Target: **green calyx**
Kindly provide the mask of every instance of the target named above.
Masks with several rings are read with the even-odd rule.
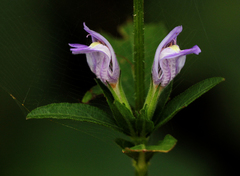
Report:
[[[125,105],[131,112],[132,114],[132,111],[127,99],[121,84],[120,78],[117,83],[113,85],[112,84],[108,84],[108,87],[112,94],[115,100],[119,101],[120,103]]]
[[[153,81],[151,79],[150,87],[145,101],[144,106],[146,106],[147,115],[148,119],[152,119],[152,117],[155,111],[157,105],[158,99],[161,93],[164,88],[159,85],[154,85]]]

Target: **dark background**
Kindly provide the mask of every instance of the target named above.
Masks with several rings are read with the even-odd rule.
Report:
[[[0,4],[0,36],[1,40],[0,61],[0,175],[4,176],[21,175],[27,176],[58,175],[81,175],[85,176],[102,175],[134,175],[130,159],[121,153],[121,149],[114,144],[113,139],[119,135],[100,127],[83,123],[77,125],[77,129],[70,128],[58,123],[46,120],[25,120],[27,111],[21,104],[30,110],[42,105],[55,102],[78,102],[86,91],[94,84],[94,75],[90,72],[85,60],[84,56],[72,56],[67,43],[87,43],[86,34],[82,28],[82,23],[86,22],[89,27],[97,31],[104,30],[120,38],[116,28],[132,16],[132,2],[127,0],[117,1],[69,1],[63,0],[57,1],[37,0],[33,1],[27,0],[12,1],[2,0]],[[182,49],[189,48],[196,44],[201,48],[202,52],[199,56],[188,56],[186,64],[180,75],[176,78],[172,96],[176,95],[191,85],[208,77],[217,76],[225,77],[226,81],[207,93],[181,112],[158,133],[160,137],[165,133],[169,133],[178,139],[177,146],[168,154],[159,154],[154,157],[149,168],[151,175],[162,175],[166,176],[175,175],[181,176],[220,175],[232,175],[238,171],[237,161],[240,155],[239,149],[240,145],[239,140],[240,135],[239,106],[239,82],[240,72],[238,68],[240,64],[239,55],[240,4],[238,0],[226,1],[205,0],[177,1],[166,1],[150,0],[145,2],[145,23],[163,22],[169,31],[178,25],[183,25],[183,31],[178,38],[178,43]],[[12,94],[16,99],[11,98]]]

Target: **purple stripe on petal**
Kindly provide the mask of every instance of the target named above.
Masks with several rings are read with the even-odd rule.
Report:
[[[88,64],[92,72],[94,72],[97,77],[97,78],[101,79],[102,82],[106,84],[107,84],[108,81],[110,84],[114,84],[118,81],[120,73],[120,69],[117,60],[116,56],[112,47],[108,41],[101,35],[95,31],[91,30],[83,23],[84,27],[84,30],[90,34],[91,36],[93,44],[89,46],[78,44],[69,44],[69,45],[74,48],[71,48],[72,54],[86,54]],[[99,43],[94,43],[94,42],[98,42]]]
[[[108,41],[108,40],[103,37],[103,36],[98,33],[94,31],[89,29],[86,25],[87,24],[83,23],[84,27],[84,30],[89,33],[92,37],[93,42],[95,42],[99,41],[104,44],[108,47],[111,53],[112,58],[113,70],[120,70],[119,67],[115,53],[111,45]]]
[[[157,49],[155,54],[152,70],[153,80],[155,80],[155,82],[159,82],[159,79],[157,75],[158,75],[158,69],[159,71],[158,67],[159,63],[158,65],[160,54],[163,48],[167,45],[173,40],[177,41],[177,37],[182,30],[182,26],[178,26],[176,27],[162,40]]]
[[[186,57],[186,55],[191,54],[196,54],[198,55],[201,51],[201,49],[196,45],[190,49],[180,50],[176,43],[178,34],[182,31],[182,26],[177,26],[179,27],[174,28],[162,41],[159,45],[156,51],[152,68],[152,78],[155,85],[159,85],[160,84],[164,87],[168,85],[181,70],[183,67],[185,63]]]

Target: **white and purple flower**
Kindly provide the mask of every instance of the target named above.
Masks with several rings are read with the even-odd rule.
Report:
[[[181,50],[177,44],[177,37],[182,30],[182,26],[178,26],[173,29],[162,41],[159,45],[156,51],[155,55],[152,70],[152,74],[153,82],[156,86],[157,85],[161,84],[162,88],[168,85],[181,70],[183,67],[185,63],[186,57],[186,55],[191,54],[197,54],[197,55],[201,52],[200,48],[196,45],[189,49]]]
[[[112,47],[108,41],[101,35],[95,31],[91,30],[83,23],[85,32],[88,32],[92,39],[92,43],[90,46],[79,44],[69,44],[69,45],[74,48],[71,48],[72,54],[86,54],[87,60],[87,62],[91,70],[103,83],[107,85],[107,83],[108,83],[114,86],[118,81],[120,73],[120,69],[117,60],[116,56]]]

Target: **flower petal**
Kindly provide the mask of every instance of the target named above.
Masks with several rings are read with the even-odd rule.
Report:
[[[168,83],[169,84],[172,79],[180,72],[183,67],[185,63],[186,57],[186,55],[191,54],[197,54],[197,55],[201,52],[200,48],[196,45],[190,49],[180,50],[177,44],[176,43],[178,34],[182,31],[182,26],[178,26],[173,29],[162,41],[159,45],[156,51],[153,64],[152,71],[152,78],[155,85],[159,85],[161,82],[161,86],[165,87]]]
[[[162,73],[160,83],[161,81],[161,86],[165,87],[165,86],[169,84],[171,80],[173,80],[176,75],[180,72],[183,67],[185,63],[186,57],[186,55],[194,53],[194,54],[198,54],[201,52],[200,48],[196,45],[190,49],[182,50],[175,50],[170,47],[163,50],[160,55],[160,65]]]
[[[164,46],[165,46],[170,42],[173,40],[177,41],[177,37],[182,30],[182,26],[178,26],[176,27],[170,32],[169,33],[161,42],[158,47],[155,54],[153,65],[152,71],[153,79],[155,80],[159,79],[157,78],[158,76],[158,65],[160,54]]]
[[[106,45],[109,49],[111,54],[112,64],[113,70],[117,70],[121,71],[120,70],[117,60],[115,53],[111,45],[108,41],[108,40],[103,37],[103,36],[98,33],[94,31],[89,29],[86,25],[87,24],[83,23],[84,27],[84,30],[90,34],[92,38],[92,41],[95,42],[101,42],[101,43]]]
[[[113,49],[109,42],[101,35],[98,33],[89,29],[84,22],[84,28],[86,32],[88,32],[92,39],[93,43],[89,46],[84,45],[80,44],[69,44],[69,45],[74,48],[71,48],[72,54],[86,54],[88,64],[92,72],[94,72],[97,77],[104,83],[107,84],[107,82],[111,84],[117,83],[120,73],[120,69]]]
[[[163,47],[169,43],[174,39],[177,41],[177,36],[181,33],[182,29],[182,26],[178,26],[176,27],[171,31],[169,33],[162,41],[159,45],[158,48],[158,49],[162,49]]]
[[[72,52],[72,54],[84,54],[90,52],[94,52],[88,47],[90,46],[78,44],[69,44],[69,46],[74,47],[76,48],[70,48],[70,49]]]
[[[170,52],[170,53],[165,55],[164,57],[160,58],[161,60],[164,59],[171,59],[171,58],[183,56],[183,55],[194,54],[198,55],[201,51],[201,49],[196,45],[194,46],[193,47],[189,49],[181,50],[178,52]],[[168,49],[167,47],[165,50]]]

